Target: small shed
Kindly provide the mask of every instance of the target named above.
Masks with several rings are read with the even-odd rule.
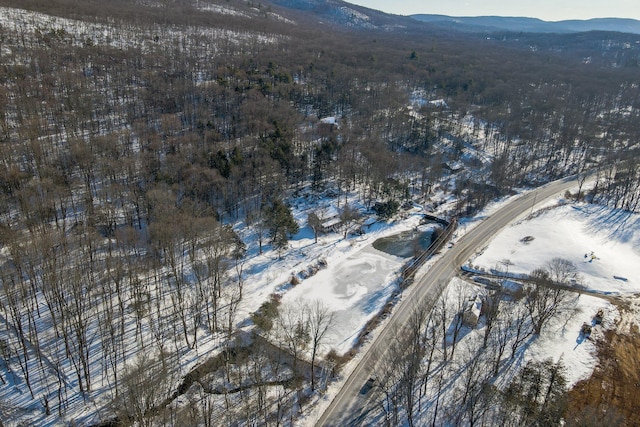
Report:
[[[326,136],[335,130],[339,129],[339,125],[338,121],[336,117],[326,117],[319,120],[318,129],[320,133]]]
[[[342,222],[339,217],[333,217],[323,221],[321,226],[324,233],[327,233],[333,231],[333,232],[337,232]]]
[[[321,225],[323,233],[333,232],[337,232],[342,224],[342,220],[340,218],[340,214],[337,209],[333,207],[330,207],[325,209],[322,213],[321,219],[322,223]]]
[[[464,170],[464,165],[459,161],[448,161],[444,163],[443,164],[443,168],[453,173],[456,173],[461,171]]]
[[[321,124],[334,125],[338,126],[338,122],[336,117],[327,117],[320,119]]]
[[[473,328],[477,326],[482,310],[482,302],[481,298],[477,294],[469,299],[466,307],[463,313],[463,324],[469,327]]]

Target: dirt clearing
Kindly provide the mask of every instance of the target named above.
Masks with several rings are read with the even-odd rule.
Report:
[[[607,427],[626,426],[640,426],[640,330],[637,323],[632,321],[627,327],[606,331],[597,341],[598,355],[598,365],[590,378],[579,382],[569,392],[568,406],[566,418],[568,426],[592,426],[607,425]],[[624,318],[631,314],[625,309]]]

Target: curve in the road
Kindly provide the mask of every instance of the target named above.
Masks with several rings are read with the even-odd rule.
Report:
[[[416,302],[422,301],[428,297],[435,301],[463,263],[480,248],[484,246],[502,229],[533,208],[537,204],[576,185],[575,178],[571,177],[552,182],[512,201],[488,217],[467,233],[435,263],[429,269],[406,293],[405,296],[396,307],[388,321],[371,345],[363,349],[364,353],[360,361],[345,381],[342,387],[317,422],[315,426],[334,426],[355,425],[348,420],[359,414],[366,401],[359,393],[363,385],[372,375],[388,344],[407,321]]]

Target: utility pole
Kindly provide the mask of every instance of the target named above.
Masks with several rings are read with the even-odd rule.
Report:
[[[537,192],[538,191],[534,192],[534,198],[531,208],[530,216],[532,215],[534,206],[535,206],[536,201],[537,197]]]

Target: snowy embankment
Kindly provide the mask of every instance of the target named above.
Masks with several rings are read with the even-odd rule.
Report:
[[[543,267],[556,257],[570,261],[576,267],[577,277],[576,281],[586,289],[607,296],[629,296],[640,293],[640,215],[620,211],[596,205],[560,203],[557,207],[547,204],[546,208],[535,212],[528,218],[505,229],[493,239],[480,255],[471,261],[474,266],[488,271],[493,269],[505,272],[510,276],[526,275],[535,269]],[[596,364],[594,339],[602,333],[600,328],[594,328],[591,340],[585,340],[580,334],[581,324],[591,322],[599,308],[605,311],[604,329],[612,328],[620,315],[615,306],[605,299],[576,293],[572,311],[552,319],[539,338],[531,344],[524,356],[525,361],[546,359],[561,360],[567,368],[567,378],[569,386],[590,375]]]

